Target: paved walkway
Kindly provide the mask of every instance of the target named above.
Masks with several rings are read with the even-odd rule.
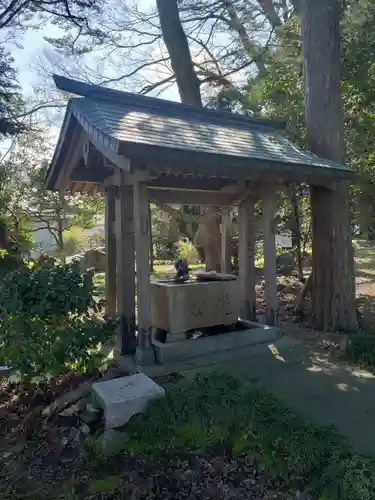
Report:
[[[195,359],[176,366],[158,367],[156,372],[161,373],[169,371],[183,371],[185,375],[193,375],[197,372],[218,368],[227,370],[252,381],[257,381],[271,392],[278,396],[287,405],[297,410],[316,421],[327,425],[334,424],[343,435],[347,436],[357,451],[375,456],[375,375],[367,371],[358,369],[343,362],[337,361],[327,354],[310,349],[300,342],[285,335],[283,338],[275,342],[274,347],[265,344],[221,353],[204,358]]]

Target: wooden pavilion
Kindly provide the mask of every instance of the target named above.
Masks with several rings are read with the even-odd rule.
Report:
[[[254,226],[254,203],[261,198],[263,202],[262,228],[264,236],[264,253],[266,316],[268,324],[273,325],[277,322],[276,253],[274,215],[278,192],[285,184],[300,182],[331,187],[336,180],[351,177],[352,173],[346,166],[336,164],[299,149],[282,135],[279,124],[242,115],[202,108],[95,86],[54,75],[54,81],[58,88],[76,96],[69,99],[61,131],[47,177],[47,188],[63,191],[104,192],[106,203],[106,249],[108,261],[106,276],[106,297],[109,315],[119,315],[121,322],[121,351],[122,355],[135,353],[139,363],[149,363],[154,361],[151,339],[150,285],[149,274],[150,223],[148,206],[149,202],[168,204],[194,204],[202,206],[227,207],[238,205],[239,249],[239,276],[241,287],[242,317],[255,320]],[[135,297],[137,293],[138,337],[135,328]],[[138,272],[135,287],[135,264]]]

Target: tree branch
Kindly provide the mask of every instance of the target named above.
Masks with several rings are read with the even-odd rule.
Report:
[[[169,60],[169,57],[164,57],[159,59],[144,63],[140,65],[135,69],[128,73],[117,77],[110,78],[103,80],[99,83],[99,85],[103,85],[105,84],[119,82],[134,75],[143,69]]]
[[[281,26],[282,22],[277,12],[276,11],[275,6],[273,2],[273,0],[257,0],[258,3],[262,9],[263,12],[265,16],[270,24],[272,28],[277,28],[275,27]]]
[[[175,76],[174,74],[169,76],[164,79],[154,83],[143,86],[139,92],[141,94],[147,94],[151,92],[160,86],[165,84],[170,83],[175,81]]]
[[[24,113],[17,115],[16,119],[23,118],[24,118],[33,114],[41,110],[51,108],[62,108],[66,107],[66,103],[45,103],[43,104],[37,105]]]
[[[265,74],[266,70],[263,60],[263,57],[260,55],[259,50],[255,43],[250,40],[233,4],[233,0],[221,0],[225,6],[229,16],[231,23],[231,28],[236,31],[239,37],[246,52],[250,55],[257,66],[258,70],[261,75]]]

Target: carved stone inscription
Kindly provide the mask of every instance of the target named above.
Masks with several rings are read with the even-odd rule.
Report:
[[[192,297],[192,299],[188,304],[188,313],[194,317],[199,317],[204,318],[206,310],[210,308],[210,314],[214,314],[218,318],[222,318],[227,319],[227,317],[232,317],[233,313],[233,305],[230,300],[229,294],[226,292],[221,295],[219,295],[213,300],[208,300],[204,297],[200,297],[196,298]]]
[[[240,308],[240,287],[239,280],[225,282],[193,283],[174,285],[155,283],[151,283],[152,311],[152,326],[163,329],[171,333],[181,333],[193,329],[197,329],[210,326],[236,323],[239,316]]]

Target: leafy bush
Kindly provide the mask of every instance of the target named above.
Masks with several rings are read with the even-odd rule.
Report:
[[[235,378],[225,373],[211,373],[196,376],[193,380],[184,380],[176,384],[167,394],[165,399],[152,402],[145,413],[129,422],[128,430],[131,434],[131,439],[123,444],[123,450],[133,455],[142,454],[162,456],[173,450],[207,450],[219,443],[224,443],[236,454],[251,453],[269,476],[276,479],[283,477],[290,482],[304,480],[317,494],[316,498],[330,500],[369,500],[374,497],[375,485],[375,464],[373,460],[353,453],[344,437],[338,434],[334,428],[317,425],[284,406],[278,399],[258,386],[245,385]]]
[[[161,242],[160,242],[155,241],[153,245],[153,250],[154,260],[167,261],[175,261],[177,258],[176,252],[176,248],[174,244],[168,244],[168,245]]]
[[[18,253],[10,253],[6,250],[0,250],[0,280],[4,278],[10,272],[25,266],[24,261]]]
[[[89,248],[93,248],[104,247],[105,245],[105,235],[104,231],[98,231],[88,236],[88,242]]]
[[[351,360],[359,365],[366,366],[375,366],[375,334],[361,334],[351,336],[348,345],[348,350],[347,354]]]
[[[68,230],[64,231],[63,237],[64,239],[64,246],[62,251],[56,247],[55,250],[57,254],[61,257],[68,257],[84,251],[88,248],[88,239],[84,229],[78,228],[73,227]]]
[[[180,240],[178,243],[178,247],[177,252],[178,258],[182,259],[186,259],[187,263],[191,265],[200,263],[200,259],[199,254],[195,246],[189,241]]]
[[[160,266],[173,265],[174,261],[172,260],[163,260],[157,259],[153,261],[154,266]]]
[[[114,332],[115,326],[114,322],[106,322],[90,313],[90,308],[93,304],[93,279],[92,274],[81,275],[78,263],[62,265],[52,265],[34,269],[22,268],[7,275],[0,287],[0,363],[10,366],[24,378],[49,374],[56,375],[72,369],[83,371],[89,370],[96,366],[100,356],[96,349],[99,343],[108,339]]]

